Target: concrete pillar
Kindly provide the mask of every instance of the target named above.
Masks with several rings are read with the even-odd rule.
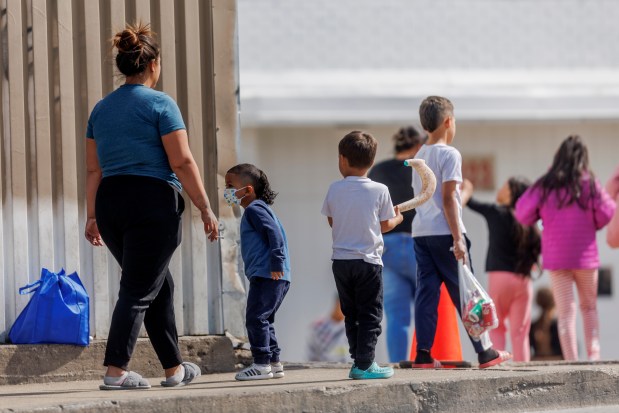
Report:
[[[225,172],[238,162],[238,146],[240,139],[239,96],[237,0],[212,0],[213,21],[213,47],[214,65],[216,121],[217,186],[219,195],[223,192]],[[238,207],[234,209],[225,204],[223,197],[219,196],[219,205],[219,215],[223,236],[220,244],[221,252],[223,308],[224,327],[235,336],[245,336],[244,318],[245,300],[245,278],[241,270],[240,254],[239,221],[241,212]]]

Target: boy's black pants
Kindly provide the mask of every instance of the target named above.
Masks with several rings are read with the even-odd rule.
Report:
[[[368,263],[362,260],[333,260],[332,267],[339,296],[342,311],[345,316],[345,325],[351,357],[357,364],[367,364],[373,362],[375,357],[375,349],[378,337],[381,333],[381,324],[383,312],[383,297],[382,266]]]
[[[143,322],[150,340],[164,369],[175,367],[183,362],[179,350],[173,303],[174,284],[168,267],[171,257],[181,240],[181,215],[184,209],[183,197],[164,180],[147,177],[124,175],[104,178],[98,188],[95,207],[97,224],[104,243],[118,262],[122,271],[118,301],[114,309],[108,338],[104,364],[126,369],[134,349]]]

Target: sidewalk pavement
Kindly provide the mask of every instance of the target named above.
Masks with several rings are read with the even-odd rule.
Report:
[[[0,345],[0,385],[11,384],[54,382],[65,381],[99,380],[104,371],[103,363],[106,344],[105,340],[95,340],[87,347],[67,345]],[[230,337],[211,335],[209,336],[187,336],[179,338],[179,346],[183,359],[198,364],[204,373],[230,372],[234,370],[238,359]],[[129,367],[146,377],[154,377],[162,371],[153,348],[148,339],[139,338]]]
[[[431,370],[397,369],[393,378],[386,380],[351,380],[347,378],[349,365],[333,364],[285,364],[286,374],[285,378],[250,382],[235,382],[233,372],[202,375],[189,386],[177,388],[164,388],[159,385],[161,377],[150,378],[152,389],[136,391],[98,391],[100,380],[57,383],[38,383],[0,386],[0,413],[38,412],[145,412],[233,412],[237,413],[288,412],[422,412],[426,413],[439,412],[526,412],[552,409],[619,404],[619,362],[579,363],[551,362],[540,364],[511,364],[480,370],[476,368]]]

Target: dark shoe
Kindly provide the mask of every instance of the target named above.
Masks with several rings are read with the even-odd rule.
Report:
[[[430,354],[430,351],[426,350],[418,350],[415,360],[411,367],[414,368],[433,369],[442,368],[441,362],[432,358]]]

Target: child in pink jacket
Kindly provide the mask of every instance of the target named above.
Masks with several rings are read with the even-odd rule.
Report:
[[[599,360],[600,354],[598,313],[596,308],[598,277],[599,257],[595,233],[609,223],[615,208],[615,203],[601,186],[589,167],[588,150],[578,135],[571,135],[564,140],[555,155],[553,163],[548,172],[523,194],[516,205],[515,216],[522,224],[532,225],[541,218],[543,224],[542,241],[542,251],[543,267],[550,272],[551,285],[558,312],[559,337],[565,360],[577,360],[576,323],[576,308],[572,285],[576,285],[584,328],[586,349],[589,360]]]

